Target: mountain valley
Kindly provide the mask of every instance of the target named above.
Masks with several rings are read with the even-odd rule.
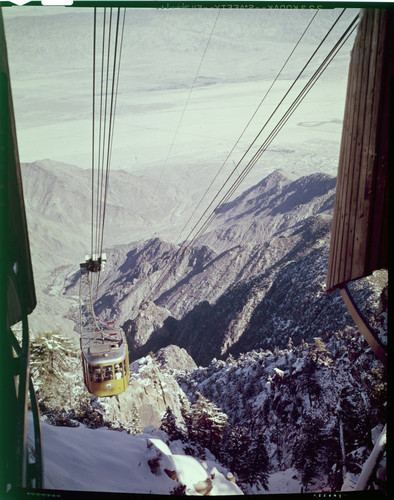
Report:
[[[187,9],[129,9],[126,18],[115,132],[103,229],[106,266],[92,277],[91,295],[96,316],[125,330],[130,356],[128,388],[116,397],[95,397],[84,386],[80,345],[80,265],[93,250],[98,223],[94,224],[94,208],[90,145],[92,126],[91,93],[92,9],[32,8],[11,9],[4,15],[37,306],[29,316],[31,372],[42,417],[45,487],[62,489],[191,495],[334,492],[354,490],[363,468],[387,421],[387,373],[355,326],[338,290],[328,294],[325,287],[349,62],[354,32],[297,110],[245,177],[241,158],[247,147],[251,156],[264,144],[260,135],[271,112],[277,108],[276,122],[357,13],[357,9]],[[349,285],[356,303],[383,344],[387,346],[388,273],[382,269]],[[386,454],[381,455],[372,488],[386,490]],[[324,42],[302,74],[298,74],[324,37]]]
[[[96,313],[106,321],[116,320],[125,330],[132,360],[171,344],[175,344],[187,350],[197,364],[205,367],[214,357],[221,359],[257,348],[272,349],[285,346],[290,336],[297,345],[303,340],[310,341],[317,335],[327,339],[336,331],[345,327],[351,320],[338,292],[324,294],[331,219],[335,186],[335,179],[323,174],[314,174],[294,180],[287,178],[283,172],[275,171],[254,187],[223,207],[215,222],[215,227],[188,247],[167,242],[158,238],[107,249],[108,267],[101,274]],[[356,299],[365,305],[378,299],[366,280],[354,286]],[[66,295],[78,295],[78,272],[70,277]]]

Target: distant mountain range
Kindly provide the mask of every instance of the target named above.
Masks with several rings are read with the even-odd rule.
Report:
[[[260,347],[267,349],[285,346],[290,336],[295,343],[332,333],[351,321],[339,295],[324,293],[331,220],[336,178],[319,172],[299,178],[283,170],[276,170],[221,208],[207,232],[197,239],[185,251],[180,245],[156,237],[129,242],[137,234],[147,228],[146,221],[170,227],[173,213],[173,227],[179,226],[188,209],[186,183],[184,194],[170,183],[160,186],[160,195],[150,207],[155,187],[149,179],[121,171],[115,171],[112,176],[106,226],[106,241],[112,241],[112,246],[106,249],[108,266],[101,274],[96,313],[104,319],[117,321],[126,331],[132,360],[172,344],[185,348],[198,365],[207,365],[214,357],[221,358]],[[89,195],[89,171],[49,161],[22,165],[26,204],[39,299],[36,313],[31,322],[34,330],[58,329],[78,340],[79,261],[84,258],[90,238]],[[363,307],[373,291],[369,288],[356,284]]]
[[[198,365],[205,366],[214,358],[224,358],[257,348],[272,349],[285,346],[291,336],[295,345],[317,336],[325,338],[352,321],[339,295],[324,293],[332,210],[335,190],[335,178],[318,173],[296,179],[289,177],[282,171],[275,171],[234,200],[222,207],[211,230],[184,251],[181,246],[157,238],[114,247],[106,252],[111,266],[102,273],[96,309],[97,314],[107,320],[116,319],[126,331],[132,360],[173,344],[185,349]],[[373,289],[360,283],[355,286],[356,297],[365,305],[374,297]],[[69,278],[67,294],[77,294],[78,273]]]

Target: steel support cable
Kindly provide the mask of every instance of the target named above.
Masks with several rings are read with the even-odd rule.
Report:
[[[97,190],[96,213],[96,218],[95,249],[94,253],[98,254],[98,243],[99,221],[99,202],[101,175],[101,152],[102,130],[103,102],[103,85],[104,81],[103,77],[104,73],[105,49],[105,40],[106,18],[106,8],[104,8],[103,19],[102,43],[101,58],[100,88],[100,105],[99,122],[98,143],[97,166]]]
[[[103,152],[105,148],[106,109],[108,89],[108,70],[106,70],[106,45],[110,46],[110,36],[106,42],[107,18],[107,9],[103,8],[103,22],[101,44],[101,60],[100,83],[100,98],[99,121],[98,140],[97,163],[96,200],[95,213],[96,213],[95,222],[95,245],[92,254],[92,258],[97,256],[99,252],[100,238],[100,225],[102,201],[103,181],[103,169],[104,157]],[[93,164],[92,171],[92,177],[94,177],[95,166]],[[104,83],[104,76],[107,72],[107,79]],[[94,188],[93,190],[92,197],[94,197]],[[95,21],[97,26],[97,15]],[[94,100],[97,98],[94,94]],[[93,52],[96,52],[95,47]],[[104,95],[105,97],[105,104],[104,101]],[[109,56],[108,54],[107,61]]]
[[[99,208],[99,225],[97,239],[97,253],[99,253],[101,237],[103,206],[104,175],[105,157],[106,145],[107,123],[108,92],[109,82],[109,73],[110,63],[111,45],[112,23],[112,6],[110,9],[109,23],[108,42],[107,50],[106,69],[106,82],[105,95],[104,112],[103,135],[102,149],[101,154],[102,154],[101,171],[100,197]]]
[[[230,180],[233,175],[237,170],[239,166],[252,148],[273,117],[296,84],[305,70],[309,65],[316,54],[319,50],[338,22],[344,13],[346,9],[343,9],[333,24],[301,70],[291,85],[277,105],[259,132],[240,159],[224,183],[193,227],[185,239],[187,240],[212,206],[221,192]]]
[[[341,38],[342,42],[340,40],[331,51],[329,56],[327,56],[325,60],[326,64],[322,64],[314,76],[319,75],[310,84],[301,99],[297,98],[296,103],[293,103],[291,112],[287,111],[286,113],[287,117],[284,121],[282,119],[276,128],[275,134],[270,138],[269,143],[272,141],[283,127],[287,120],[295,110],[325,70],[336,55],[352,34],[357,27],[352,25],[358,20],[358,15],[354,20]],[[206,229],[212,222],[217,215],[218,211],[233,193],[235,191],[230,192],[231,187],[226,196],[218,205],[211,214],[209,218],[205,222],[203,226],[186,246],[181,246],[173,258],[175,262],[177,257],[181,251],[183,255],[192,244]],[[234,187],[236,189],[267,148],[269,144],[261,147],[258,152],[258,157],[254,157],[255,161],[253,164],[249,163],[244,169],[242,178],[239,177],[236,181],[238,184]],[[170,270],[166,272],[166,268],[165,268],[152,289],[152,294],[156,289],[159,282],[165,274],[169,274]],[[174,267],[175,263],[171,266]]]
[[[237,164],[213,199],[195,224],[182,244],[174,256],[174,262],[180,253],[184,254],[189,246],[195,241],[197,237],[202,233],[201,229],[187,245],[187,240],[192,234],[213,204],[238,167],[259,137],[267,125],[288,95],[311,61],[321,47],[336,25],[346,10],[347,9],[343,9],[326,34],[295,79],[294,81],[261,129],[253,141]],[[167,269],[172,267],[170,262],[169,262],[151,288],[151,296],[153,295],[159,283],[167,273]],[[355,23],[359,16],[357,15],[351,24],[351,26]],[[217,209],[214,209],[212,213],[216,218]],[[203,231],[209,226],[204,222]],[[347,32],[349,30],[350,26],[346,31]],[[210,224],[213,219],[209,222]]]
[[[104,106],[104,127],[100,127],[100,140],[99,157],[101,161],[101,167],[99,164],[99,172],[98,176],[100,181],[97,188],[98,191],[97,196],[98,201],[97,212],[96,255],[101,257],[103,248],[105,219],[107,199],[109,175],[111,158],[115,116],[116,112],[117,93],[119,84],[121,53],[123,45],[123,40],[126,9],[123,9],[123,18],[121,39],[119,44],[119,31],[120,9],[118,7],[117,18],[117,22],[115,38],[115,47],[113,57],[112,79],[109,118],[107,114],[108,104],[109,67],[111,63],[110,48],[107,52],[106,64],[104,67],[104,41],[103,41],[102,64],[102,76],[106,71],[106,91],[105,89],[106,100]],[[95,296],[97,297],[100,278],[100,270],[91,277],[96,283],[91,286],[97,290]],[[105,22],[104,20],[103,40],[105,40]],[[108,41],[108,45],[110,42],[111,32],[109,32]],[[100,125],[103,120],[103,112],[101,113]],[[103,89],[101,92],[101,102],[102,104]],[[104,135],[108,127],[108,135]],[[118,43],[121,47],[118,50]],[[102,77],[102,84],[105,79]]]
[[[169,159],[184,116],[187,107],[189,102],[197,79],[203,62],[207,51],[215,28],[217,23],[220,12],[220,9],[219,9],[216,17],[209,37],[197,70],[191,87],[186,101],[185,103],[179,120],[166,158],[161,170],[158,180],[156,184],[154,193],[151,200],[151,205],[155,198],[160,181]]]
[[[99,254],[102,254],[106,208],[108,190],[108,186],[110,166],[111,150],[113,134],[113,130],[115,115],[115,107],[114,107],[116,83],[116,76],[117,62],[118,48],[119,22],[120,8],[118,8],[117,17],[115,39],[115,43],[113,59],[112,84],[111,93],[110,110],[109,117],[108,140],[106,160],[106,172],[104,190],[103,211],[102,218],[102,222],[100,246],[100,250]]]
[[[176,240],[178,242],[182,234],[185,229],[189,224],[207,194],[218,177],[237,146],[254,118],[264,102],[284,69],[302,40],[319,11],[316,11],[293,48],[280,69],[275,78],[268,89],[239,136],[235,143],[209,185],[189,218],[182,229]]]
[[[114,112],[113,110],[114,118],[116,115],[116,109],[118,92],[120,73],[121,57],[123,45],[124,31],[126,12],[126,8],[123,8],[123,16],[122,27],[120,43],[117,73],[116,82],[116,86],[114,102]],[[112,146],[114,131],[114,125],[112,128],[112,132],[110,140],[111,141],[109,162],[111,162],[112,152]]]
[[[186,245],[186,249],[202,234],[215,218],[222,207],[234,193],[246,176],[255,165],[272,141],[283,127],[287,121],[317,81],[339,51],[346,42],[356,28],[355,24],[359,16],[357,15],[340,39],[323,62],[291,105],[265,141],[245,167],[240,177],[235,181],[222,199],[206,220],[203,225],[190,242]]]
[[[93,39],[93,91],[92,114],[92,182],[91,187],[92,191],[91,204],[91,258],[93,258],[94,221],[94,177],[95,155],[94,157],[95,149],[95,93],[96,93],[95,89],[96,71],[95,67],[96,57],[96,18],[96,6],[94,9],[94,16]]]
[[[99,238],[100,204],[100,196],[102,180],[102,169],[101,158],[103,127],[103,99],[104,89],[105,57],[106,33],[106,29],[107,23],[106,19],[107,15],[106,8],[104,8],[103,15],[103,23],[101,45],[101,60],[100,83],[100,100],[99,123],[98,140],[97,163],[97,183],[96,192],[97,190],[95,213],[96,211],[95,230],[95,246],[92,253],[92,260],[98,253]],[[95,168],[93,165],[92,178],[94,175]],[[95,21],[97,24],[97,16]],[[94,196],[93,192],[91,196]]]
[[[86,341],[86,337],[84,340],[84,334],[99,332],[100,330],[97,319],[94,312],[92,292],[92,283],[90,278],[93,273],[81,269],[80,282],[80,289],[79,293],[80,297],[80,325],[81,339]],[[83,341],[81,345],[83,348]]]
[[[109,74],[111,47],[112,13],[112,8],[110,9],[108,33],[108,40],[106,43],[106,33],[107,23],[106,8],[104,8],[103,23],[102,48],[101,55],[101,81],[100,104],[100,117],[99,140],[97,174],[97,192],[96,215],[96,240],[95,255],[99,257],[102,235],[102,218],[103,214],[105,186],[104,181],[105,156],[106,146],[107,119],[108,96]],[[104,81],[104,74],[106,74],[105,81],[105,99],[103,105]],[[97,279],[96,275],[93,279]]]
[[[109,178],[112,150],[113,135],[116,111],[117,95],[119,81],[120,71],[121,51],[122,53],[125,18],[125,9],[123,9],[124,12],[122,25],[121,38],[118,51],[119,28],[120,16],[120,9],[118,7],[115,40],[115,44],[113,60],[112,86],[108,137],[107,157],[105,182],[101,233],[99,255],[102,256],[104,236],[104,231]],[[95,298],[97,298],[100,279],[101,269],[100,270],[97,277],[96,292]]]
[[[92,259],[102,255],[104,229],[111,155],[116,104],[116,96],[119,82],[120,64],[120,54],[118,59],[119,24],[120,16],[120,7],[117,11],[117,17],[115,39],[115,47],[113,51],[113,60],[111,94],[109,98],[109,86],[111,55],[112,9],[110,9],[107,48],[106,44],[106,9],[104,7],[101,57],[100,112],[97,163],[98,172],[97,179],[97,195],[95,201],[95,139],[96,131],[95,127],[96,111],[95,103],[96,97],[96,56],[97,34],[97,12],[95,7],[94,12],[93,47],[93,101],[92,150],[92,214],[91,255]],[[82,281],[86,282],[87,289],[84,294],[84,305],[80,304],[81,335],[89,324],[97,332],[99,327],[94,311],[93,302],[93,279],[97,280],[96,294],[97,294],[100,275],[100,271],[92,274],[87,268],[85,277],[81,269],[80,296],[82,302]],[[84,327],[83,320],[83,310],[88,317],[88,325]],[[125,17],[125,8],[124,10],[121,46],[122,48]],[[105,100],[103,104],[104,82],[105,73]],[[93,246],[94,235],[97,244],[94,250]],[[96,221],[94,221],[94,213],[96,209]],[[95,226],[97,234],[93,235]],[[106,170],[104,179],[104,167]],[[109,117],[107,112],[109,107]]]

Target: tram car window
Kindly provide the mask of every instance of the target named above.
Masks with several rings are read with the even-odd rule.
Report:
[[[96,382],[101,382],[101,380],[102,380],[100,367],[96,367],[94,368],[93,377],[93,381]]]
[[[104,380],[112,380],[113,378],[113,367],[111,366],[107,366],[103,368],[104,372]]]
[[[115,379],[117,380],[121,379],[123,375],[122,370],[122,362],[115,364]]]

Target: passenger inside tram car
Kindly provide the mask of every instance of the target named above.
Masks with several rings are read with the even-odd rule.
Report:
[[[122,378],[122,363],[118,363],[116,364],[115,365],[115,379],[119,380],[120,379]]]
[[[104,368],[104,380],[111,380],[113,377],[113,373],[112,366],[108,366]]]

